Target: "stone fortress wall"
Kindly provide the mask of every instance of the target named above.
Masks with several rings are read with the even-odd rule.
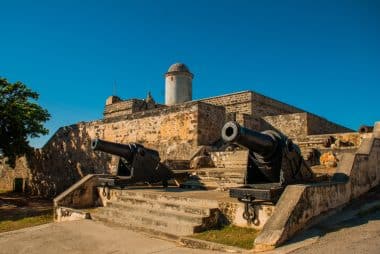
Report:
[[[61,128],[56,132],[42,149],[37,149],[32,154],[27,156],[27,166],[22,168],[29,168],[27,180],[32,193],[50,197],[58,194],[84,176],[90,173],[104,173],[115,172],[116,158],[100,153],[93,153],[90,148],[90,139],[97,138],[123,143],[136,142],[150,148],[158,150],[162,160],[189,160],[200,147],[212,145],[220,140],[221,128],[226,121],[234,120],[246,127],[259,131],[270,129],[276,129],[291,137],[303,137],[309,135],[350,132],[351,130],[292,106],[251,91],[245,91],[229,94],[172,105],[164,105],[156,103],[150,95],[144,100],[136,99],[122,100],[116,96],[111,96],[107,99],[104,111],[104,118],[98,121],[84,122]],[[0,189],[6,186],[11,186],[11,177],[5,177],[0,180]],[[186,66],[184,70],[189,72]]]
[[[171,159],[183,160],[188,158],[198,146],[211,144],[215,142],[219,139],[219,133],[225,121],[225,111],[223,107],[215,106],[200,102],[189,102],[168,107],[159,108],[138,112],[120,117],[111,121],[110,119],[97,125],[90,136],[121,143],[129,143],[134,142],[159,151],[162,160]]]
[[[109,121],[103,121],[81,122],[77,124],[60,128],[51,138],[42,149],[37,149],[29,156],[20,158],[14,170],[1,170],[5,175],[8,171],[7,177],[0,179],[0,189],[13,189],[14,175],[21,175],[20,177],[28,180],[30,191],[41,196],[53,197],[67,188],[84,176],[91,173],[109,173],[116,172],[117,159],[113,156],[109,156],[103,153],[93,152],[90,147],[91,139],[96,138],[122,143],[140,143],[159,152],[162,162],[168,159],[175,160],[189,160],[191,155],[202,145],[208,145],[218,141],[220,131],[225,121],[225,108],[200,102],[189,102],[170,107],[153,109],[134,113]]]
[[[351,132],[352,130],[329,121],[328,120],[279,101],[251,91],[245,91],[198,100],[197,101],[225,108],[226,115],[225,120],[235,120],[246,127],[261,131],[267,129],[276,129],[291,137],[302,135],[313,135],[346,132]],[[128,116],[134,113],[142,111],[143,100],[134,100],[121,101],[105,106],[104,115],[104,119],[108,120],[112,119],[119,120]],[[158,105],[158,108],[167,107],[164,105]]]

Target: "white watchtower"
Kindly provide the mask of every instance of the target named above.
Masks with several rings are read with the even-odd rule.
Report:
[[[192,100],[192,80],[194,75],[191,73],[186,65],[182,63],[176,63],[171,65],[168,71],[165,75],[165,104],[170,106],[176,104],[181,103]]]

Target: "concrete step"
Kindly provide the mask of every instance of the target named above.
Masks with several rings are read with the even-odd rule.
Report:
[[[177,203],[171,202],[164,202],[160,201],[160,202],[153,200],[149,199],[135,198],[127,196],[119,197],[119,201],[115,202],[111,202],[110,206],[118,206],[122,208],[126,208],[128,209],[138,207],[145,209],[153,209],[168,212],[166,213],[175,212],[181,212],[187,214],[205,216],[210,216],[211,209],[216,209],[218,208],[209,207],[195,206],[189,205],[192,203],[186,204]],[[107,207],[108,205],[110,203],[107,203]]]
[[[99,221],[109,222],[130,228],[141,230],[148,232],[152,231],[155,232],[160,232],[171,235],[176,236],[181,236],[190,235],[194,233],[199,232],[205,229],[208,225],[202,223],[202,217],[199,217],[193,222],[178,220],[178,216],[174,217],[166,216],[160,216],[147,213],[140,213],[131,211],[127,212],[119,209],[108,207],[104,207],[102,208],[98,208],[92,215],[93,220],[101,220]]]
[[[118,207],[113,206],[111,207],[103,207],[103,209],[99,209],[99,213],[105,213],[109,215],[117,214],[119,218],[120,217],[130,220],[136,220],[138,221],[143,219],[141,218],[147,218],[152,219],[158,221],[174,222],[178,224],[184,224],[199,225],[206,224],[208,217],[204,217],[195,215],[189,215],[181,213],[166,213],[162,211],[150,210],[146,210],[139,208],[134,209],[136,210],[129,210],[121,209]]]
[[[167,203],[179,205],[187,205],[191,204],[191,207],[214,208],[218,208],[218,202],[215,200],[199,199],[190,197],[186,197],[177,195],[178,193],[171,194],[170,192],[162,194],[162,193],[147,192],[143,191],[123,190],[119,190],[116,196],[121,199],[123,198],[124,200],[133,199],[141,201],[143,200],[147,202],[149,201],[161,203]]]
[[[147,214],[162,217],[175,217],[179,220],[200,223],[204,222],[203,218],[215,217],[219,210],[215,208],[194,207],[167,203],[163,203],[139,202],[142,201],[147,201],[145,200],[128,200],[127,203],[124,197],[122,202],[119,201],[107,203],[107,207],[120,210],[127,213],[134,212],[132,213]],[[138,203],[134,202],[137,201]]]

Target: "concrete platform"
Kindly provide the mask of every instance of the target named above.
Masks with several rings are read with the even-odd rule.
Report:
[[[119,227],[113,227],[89,220],[76,221],[59,223],[53,223],[44,225],[0,234],[0,254],[42,254],[49,253],[62,254],[70,253],[77,254],[108,253],[112,254],[131,253],[161,253],[165,254],[178,253],[188,254],[192,253],[209,254],[227,253],[215,251],[185,248],[172,241],[167,241]],[[318,224],[284,246],[272,251],[262,253],[275,254],[284,254],[288,253],[303,254],[335,253],[342,254],[366,253],[373,254],[378,253],[380,246],[380,211],[375,208],[379,208],[379,190],[371,197],[362,197],[359,201],[360,203],[346,209]],[[252,249],[242,253],[253,253]]]
[[[185,254],[198,253],[219,253],[209,251],[190,249],[179,246],[178,243],[163,240],[122,228],[109,226],[89,220],[82,220],[80,221],[54,223],[0,234],[0,254],[68,254],[80,254],[107,253],[111,254],[134,253],[144,254],[153,253],[164,253],[168,254],[181,253]]]

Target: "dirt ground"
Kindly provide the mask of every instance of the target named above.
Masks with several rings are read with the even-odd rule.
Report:
[[[0,193],[0,232],[3,232],[11,230],[18,229],[25,227],[32,226],[52,221],[52,210],[53,206],[52,201],[38,198],[34,197],[28,197],[21,194],[8,192],[9,193]]]

